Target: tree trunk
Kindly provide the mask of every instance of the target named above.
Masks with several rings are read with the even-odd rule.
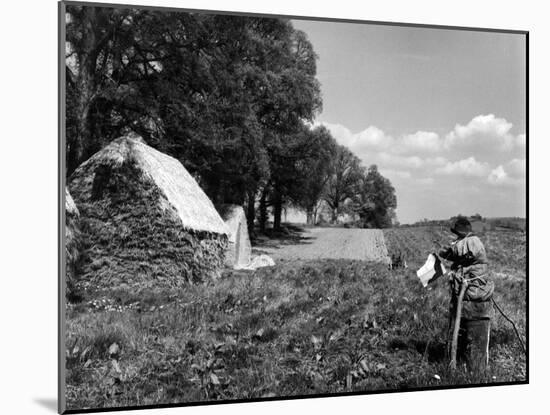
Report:
[[[273,227],[274,231],[281,231],[281,226],[282,204],[282,197],[280,193],[277,189],[275,189],[274,194],[274,209],[273,213],[274,217],[274,223]]]
[[[267,200],[266,202],[267,194],[267,190],[268,189],[264,188],[260,200],[260,205],[259,207],[260,211],[260,215],[259,222],[260,232],[265,234],[267,218]]]
[[[308,208],[306,211],[306,221],[307,225],[314,225],[314,212],[312,208]]]
[[[311,223],[315,226],[317,222],[318,206],[319,205],[316,205],[313,210],[313,223]]]
[[[248,231],[250,238],[253,238],[254,232],[255,207],[255,190],[253,191],[248,192],[247,203],[247,225]]]
[[[335,224],[337,222],[338,216],[338,211],[339,206],[336,204],[332,210],[332,212],[331,223]]]
[[[84,149],[86,144],[91,144],[92,130],[90,116],[90,108],[93,97],[93,69],[88,66],[88,61],[82,66],[76,82],[77,99],[74,111],[76,118],[76,129],[75,134],[71,137],[67,137],[68,148],[67,159],[67,173],[70,174],[84,161],[85,155]],[[87,61],[91,60],[91,56],[84,59]]]
[[[96,20],[96,13],[95,9],[90,7],[84,20],[86,30],[84,34],[84,42],[78,56],[78,72],[75,78],[75,88],[77,95],[74,111],[76,128],[71,137],[67,136],[67,177],[83,162],[87,155],[85,151],[86,146],[90,145],[92,137],[92,128],[90,114],[91,105],[94,98],[96,85],[95,80],[96,63],[98,55],[96,33],[94,29],[94,23]]]

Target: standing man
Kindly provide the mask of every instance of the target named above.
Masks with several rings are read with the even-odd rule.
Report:
[[[452,262],[450,276],[451,301],[450,310],[451,316],[456,316],[457,301],[462,282],[466,280],[468,285],[464,295],[458,342],[458,358],[464,360],[470,371],[480,374],[484,372],[488,365],[489,349],[490,323],[493,311],[491,302],[494,290],[494,283],[487,280],[487,272],[488,264],[486,252],[483,244],[479,238],[473,234],[470,222],[462,216],[455,220],[450,229],[458,238],[448,246],[439,252],[440,257]]]

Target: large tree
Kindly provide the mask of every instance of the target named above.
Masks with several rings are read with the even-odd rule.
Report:
[[[338,145],[336,149],[336,153],[331,162],[331,174],[327,182],[324,200],[331,211],[331,221],[335,223],[342,212],[346,204],[350,202],[359,192],[363,181],[364,169],[359,158],[346,147],[342,145]]]
[[[395,218],[395,209],[397,206],[397,201],[394,188],[389,180],[381,175],[376,165],[371,165],[368,170],[361,187],[360,191],[353,199],[353,206],[354,212],[359,216],[362,227],[379,228],[384,228],[391,227]]]
[[[208,30],[200,19],[188,13],[171,13],[146,10],[68,5],[67,10],[67,121],[68,175],[79,164],[111,140],[125,132],[132,130],[142,135],[149,144],[168,152],[177,148],[172,141],[180,140],[171,134],[178,131],[173,126],[185,124],[193,126],[199,112],[204,109],[207,94],[214,90],[215,84],[206,50],[211,50],[206,37]]]
[[[276,23],[270,21],[271,25],[276,24],[278,38],[267,36],[268,41],[276,38],[280,53],[271,55],[272,64],[266,74],[269,81],[269,87],[261,98],[259,116],[265,132],[265,145],[268,155],[270,170],[269,180],[262,196],[267,192],[273,209],[274,229],[280,231],[283,206],[291,201],[299,163],[309,144],[304,133],[304,121],[312,121],[315,115],[321,108],[320,85],[316,78],[316,55],[311,44],[304,33],[293,29],[289,21],[280,20]]]
[[[332,161],[337,152],[337,146],[336,142],[328,130],[324,126],[320,126],[313,129],[308,129],[304,131],[304,137],[308,145],[304,148],[301,159],[297,163],[296,168],[297,172],[291,194],[293,204],[306,212],[307,223],[311,225],[316,224],[317,213],[327,189],[328,182],[331,177],[333,168]]]
[[[299,154],[304,145],[300,137],[304,120],[312,120],[321,103],[316,71],[316,56],[305,34],[294,29],[289,20],[281,19],[216,15],[71,5],[67,7],[67,162],[69,174],[83,161],[114,138],[130,130],[138,132],[151,145],[179,159],[194,176],[216,204],[231,203],[246,205],[251,230],[257,196],[268,193],[279,222],[283,203],[288,200]]]
[[[101,136],[106,126],[112,124],[110,113],[113,96],[117,94],[121,79],[124,75],[121,66],[128,66],[129,62],[122,59],[129,59],[127,54],[133,42],[134,22],[137,12],[127,9],[118,9],[78,6],[68,6],[66,32],[67,50],[67,169],[69,174],[91,154],[103,145]]]

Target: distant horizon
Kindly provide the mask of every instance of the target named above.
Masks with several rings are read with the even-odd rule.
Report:
[[[295,27],[306,33],[318,56],[317,73],[323,98],[323,109],[314,120],[314,125],[325,125],[340,144],[347,146],[361,159],[365,166],[376,164],[382,174],[390,179],[396,190],[397,200],[396,218],[402,223],[414,223],[426,217],[451,217],[458,211],[478,213],[485,217],[526,217],[527,128],[526,123],[526,58],[525,35],[519,34],[335,22],[291,20]]]
[[[429,221],[446,221],[450,220],[454,216],[461,215],[467,217],[471,217],[479,213],[483,220],[515,219],[523,220],[527,220],[527,216],[486,216],[478,212],[470,213],[459,212],[448,217],[442,218],[443,217],[435,218],[423,218],[416,221],[410,222],[399,222],[399,225],[407,225],[416,223],[421,222],[425,219]],[[287,208],[287,219],[289,216],[291,220],[287,220],[286,222],[291,223],[306,223],[306,218],[305,211],[294,207],[290,208]]]
[[[482,217],[482,221],[485,220],[493,220],[514,219],[524,220],[528,219],[526,217],[516,216],[485,216],[481,215]],[[450,220],[451,217],[447,218],[425,218],[429,221],[446,221]],[[465,217],[470,218],[475,215],[465,214],[464,215],[460,214],[461,215]],[[422,220],[421,220],[412,223],[415,223],[422,222],[423,218]],[[406,224],[410,224],[408,223],[400,223],[401,225]],[[459,214],[455,215],[452,216],[458,216]]]

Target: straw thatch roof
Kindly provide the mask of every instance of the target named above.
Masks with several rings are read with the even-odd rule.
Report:
[[[71,178],[71,187],[75,186],[74,181],[83,176],[83,172],[92,169],[99,165],[106,165],[119,166],[128,161],[134,163],[138,169],[151,178],[156,185],[164,194],[166,199],[173,208],[175,208],[184,228],[193,230],[210,232],[222,234],[227,234],[227,228],[210,200],[194,179],[179,161],[146,145],[141,137],[127,136],[115,140],[80,166]],[[95,174],[87,174],[84,180],[93,180]]]
[[[71,261],[75,261],[77,247],[78,221],[80,217],[80,214],[73,199],[69,193],[67,188],[65,188],[65,207],[66,217],[65,236],[66,246],[67,260]]]
[[[67,216],[70,216],[79,217],[80,215],[77,207],[67,188],[65,188],[65,208]]]
[[[227,227],[206,195],[179,161],[148,146],[141,140],[134,137],[123,137],[114,141],[77,168],[70,178],[69,189],[80,211],[83,237],[83,261],[79,275],[79,288],[105,289],[108,294],[114,287],[131,286],[134,293],[157,287],[178,286],[186,282],[196,282],[218,277],[223,266],[227,242]]]
[[[242,207],[237,205],[223,205],[220,209],[223,218],[227,226],[229,232],[228,235],[229,244],[228,251],[226,254],[226,262],[228,265],[238,269],[243,267],[249,264],[251,260],[251,245],[248,233],[247,222],[246,216]]]
[[[74,278],[79,257],[80,251],[80,235],[79,224],[80,214],[67,188],[65,188],[65,204],[66,222],[65,230],[66,278],[66,283],[67,289],[66,296],[70,299],[73,294]]]

